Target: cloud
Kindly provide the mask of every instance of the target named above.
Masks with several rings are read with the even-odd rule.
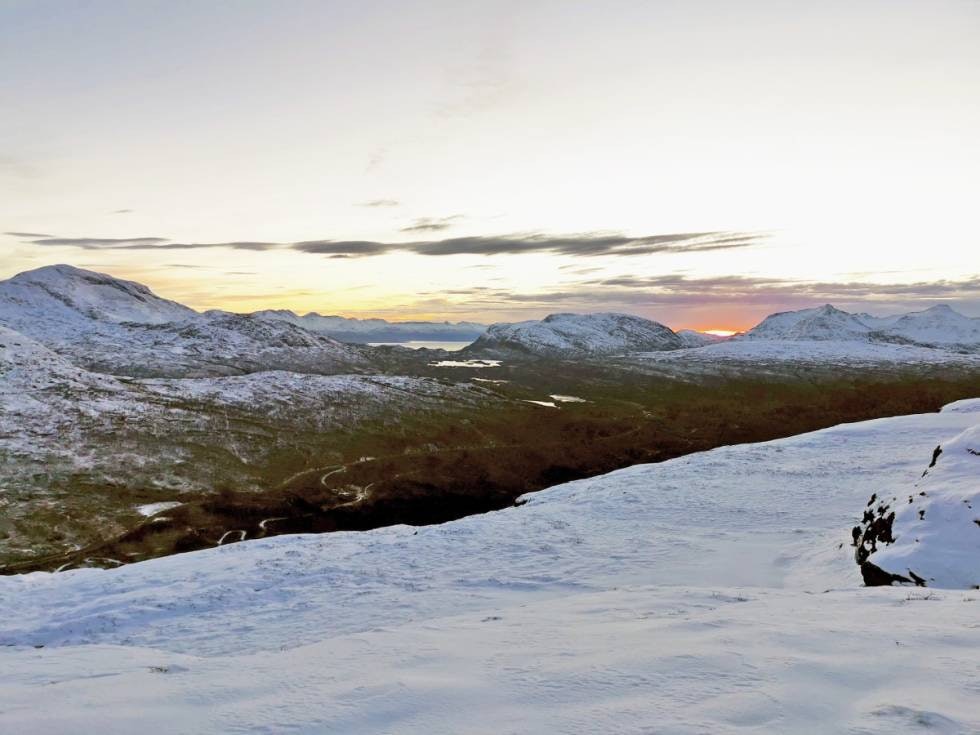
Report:
[[[446,230],[453,226],[453,222],[457,220],[462,219],[462,215],[453,215],[448,217],[436,218],[425,217],[416,219],[413,224],[400,229],[401,232],[411,233],[414,232],[436,232]]]
[[[230,242],[204,243],[170,243],[156,247],[163,249],[198,249],[223,248],[252,251],[265,251],[283,247],[282,243],[247,241],[234,241]]]
[[[751,247],[760,243],[768,236],[764,233],[701,232],[650,235],[635,237],[611,233],[587,233],[559,236],[533,232],[498,236],[472,236],[404,242],[323,239],[288,243],[252,241],[197,243],[175,242],[163,237],[102,238],[98,237],[77,237],[73,238],[40,236],[36,233],[7,233],[39,246],[75,247],[88,250],[191,250],[219,248],[252,251],[287,249],[334,258],[356,258],[376,256],[391,252],[407,252],[427,256],[462,255],[492,255],[534,253],[546,253],[575,256],[629,256],[669,253],[705,252]],[[439,219],[423,218],[404,231],[441,230],[461,214]]]
[[[360,203],[356,206],[375,208],[394,207],[400,206],[400,202],[398,200],[390,199],[377,199]]]
[[[348,257],[379,255],[393,248],[386,244],[368,241],[346,241],[316,240],[314,241],[305,241],[292,244],[293,249],[306,253]]]
[[[729,303],[769,302],[775,300],[789,300],[809,303],[835,300],[849,302],[875,300],[898,299],[910,302],[941,299],[980,297],[980,275],[958,280],[923,281],[908,283],[878,283],[863,281],[835,282],[812,282],[773,278],[734,276],[695,278],[675,274],[646,277],[625,276],[582,282],[583,292],[588,292],[590,287],[601,287],[596,294],[633,293],[642,298],[700,303],[719,300]]]
[[[89,250],[190,250],[220,248],[254,251],[262,251],[285,247],[281,243],[242,241],[211,243],[184,243],[174,242],[162,237],[102,238],[85,237],[79,238],[70,238],[52,237],[35,233],[5,233],[9,235],[27,238],[31,244],[52,247],[73,247]]]
[[[766,237],[764,233],[700,232],[652,235],[636,237],[604,233],[587,233],[563,236],[554,236],[541,233],[529,233],[498,236],[473,236],[399,243],[368,241],[341,241],[325,240],[295,243],[292,247],[303,252],[333,255],[342,254],[352,257],[372,256],[394,251],[401,251],[430,256],[455,255],[498,255],[536,252],[578,256],[629,256],[662,253],[703,252],[751,247],[759,243]]]
[[[45,246],[61,246],[76,247],[84,249],[122,249],[158,246],[162,243],[167,242],[167,238],[153,237],[119,238],[68,238],[47,237],[30,241],[34,244]]]
[[[135,210],[129,209],[121,209],[113,211],[114,214],[124,214],[131,213]]]
[[[644,314],[668,322],[687,319],[695,312],[724,322],[733,316],[746,322],[750,317],[757,320],[772,312],[811,307],[830,302],[851,311],[896,312],[918,310],[939,302],[953,304],[970,314],[980,312],[980,275],[962,279],[883,284],[861,281],[839,283],[798,281],[787,279],[745,276],[693,278],[680,273],[647,277],[628,276],[571,283],[555,290],[523,293],[478,286],[423,293],[421,302],[403,307],[417,309],[424,307],[447,314],[460,314],[479,319],[495,313],[504,314],[509,318],[535,318],[557,311],[624,311]]]
[[[53,236],[41,233],[19,232],[5,232],[4,234],[8,236],[22,238],[49,238]]]

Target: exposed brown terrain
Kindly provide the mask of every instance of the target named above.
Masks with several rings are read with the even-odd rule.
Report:
[[[847,422],[901,414],[934,411],[953,400],[980,395],[980,374],[939,368],[880,372],[833,370],[798,371],[779,375],[728,374],[690,379],[646,374],[607,365],[549,362],[507,365],[489,370],[429,367],[416,361],[414,371],[449,380],[466,381],[476,377],[507,382],[479,383],[497,398],[474,407],[398,424],[366,422],[357,432],[301,436],[293,450],[287,436],[276,439],[279,448],[258,471],[263,481],[259,490],[218,483],[212,491],[185,493],[174,499],[184,503],[145,520],[134,515],[129,526],[78,548],[36,557],[6,559],[5,573],[72,568],[76,566],[109,566],[276,534],[367,529],[399,523],[423,525],[508,507],[526,492],[640,463],[660,461],[727,444],[763,441]],[[124,502],[148,502],[138,488],[101,489]],[[575,396],[584,402],[559,403],[553,408],[527,402],[548,401],[551,394]]]

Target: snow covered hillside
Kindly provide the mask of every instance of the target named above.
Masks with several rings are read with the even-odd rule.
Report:
[[[14,409],[14,403],[31,403],[33,395],[50,388],[84,390],[120,390],[119,382],[110,376],[95,375],[75,366],[66,359],[31,339],[13,330],[0,326],[0,403],[5,413]]]
[[[96,532],[117,533],[123,529],[117,523],[132,515],[132,493],[145,493],[150,500],[186,490],[207,490],[231,483],[242,490],[257,486],[257,470],[284,447],[299,450],[321,432],[350,432],[369,421],[396,426],[406,418],[432,411],[445,416],[491,399],[477,386],[466,384],[458,386],[427,378],[353,375],[326,376],[278,371],[219,378],[134,380],[86,371],[24,335],[0,326],[0,557],[37,556],[90,542]]]
[[[0,578],[0,731],[35,733],[165,731],[181,732],[534,733],[886,733],[907,732],[974,733],[980,731],[976,685],[980,594],[974,591],[864,588],[847,542],[855,511],[875,488],[908,486],[936,446],[980,423],[980,401],[968,401],[938,413],[851,424],[764,444],[733,446],[564,485],[529,496],[524,506],[437,526],[311,536],[283,536],[155,560],[110,571],[84,570]]]
[[[200,377],[243,374],[271,370],[288,370],[302,373],[331,374],[367,371],[371,368],[370,359],[357,348],[284,322],[268,322],[251,316],[218,312],[200,316],[193,320],[155,325],[122,325],[113,330],[99,329],[85,335],[82,340],[59,343],[58,349],[79,364],[96,371],[140,377]]]
[[[0,324],[35,340],[85,369],[112,374],[148,377],[200,377],[283,369],[325,374],[363,371],[370,362],[359,349],[290,324],[222,312],[200,314],[180,304],[159,298],[142,285],[62,264],[26,272],[0,283]]]
[[[192,318],[197,314],[192,309],[156,296],[144,285],[67,265],[53,265],[22,273],[0,283],[0,320],[10,328],[29,334],[32,330],[46,328],[64,332],[80,327],[84,329],[92,321],[116,323],[130,322],[145,324],[159,324]]]
[[[853,314],[837,309],[829,304],[818,308],[773,314],[738,339],[753,340],[860,342],[875,343],[897,343],[959,351],[980,352],[980,320],[964,316],[946,305],[937,305],[923,311],[887,317],[877,317],[867,314]]]
[[[491,325],[484,334],[462,352],[477,355],[530,355],[542,357],[567,358],[609,355],[630,352],[677,349],[687,346],[684,340],[662,324],[632,315],[609,313],[591,313],[587,314],[553,314],[539,321],[535,320],[515,323],[503,323]]]

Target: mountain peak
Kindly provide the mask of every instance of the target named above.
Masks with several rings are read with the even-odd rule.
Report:
[[[53,322],[61,328],[70,331],[84,329],[84,325],[96,322],[118,323],[131,322],[154,324],[184,320],[196,317],[198,313],[190,308],[157,296],[145,285],[65,264],[55,264],[20,273],[6,281],[0,281],[0,322],[20,331],[33,322]]]
[[[518,354],[565,358],[678,349],[685,347],[686,343],[671,330],[660,323],[638,316],[614,313],[590,313],[586,314],[556,313],[539,320],[493,324],[468,350],[473,353],[490,354]]]
[[[886,317],[876,317],[869,314],[854,315],[827,304],[820,307],[771,315],[744,336],[751,339],[812,341],[883,342],[972,351],[980,347],[980,320],[964,316],[946,304],[935,305],[925,310]]]

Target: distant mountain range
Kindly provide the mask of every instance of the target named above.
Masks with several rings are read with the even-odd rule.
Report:
[[[269,321],[283,321],[345,342],[364,343],[423,341],[469,342],[474,340],[486,330],[486,325],[470,322],[433,322],[419,321],[391,322],[381,319],[360,319],[337,316],[326,316],[311,312],[301,316],[289,310],[266,310],[253,313],[255,317]]]
[[[922,311],[887,317],[877,317],[867,314],[854,314],[843,311],[828,304],[817,308],[773,314],[739,339],[753,340],[830,341],[902,344],[964,352],[980,351],[980,319],[966,317],[946,305],[938,305]]]
[[[777,345],[791,357],[796,343],[827,344],[909,346],[970,354],[980,353],[980,319],[969,318],[944,305],[913,313],[884,317],[849,313],[830,306],[773,314],[751,330],[720,345],[721,338],[687,330],[676,333],[663,324],[637,316],[616,313],[554,314],[543,319],[484,326],[473,322],[391,322],[279,311],[238,314],[215,310],[202,313],[160,297],[141,284],[65,265],[54,265],[23,273],[0,283],[0,326],[18,332],[78,368],[121,376],[173,378],[221,376],[280,370],[311,374],[370,373],[386,370],[380,353],[362,343],[416,340],[475,341],[461,354],[476,357],[573,359],[637,353],[695,350],[706,359],[721,349],[755,354],[750,345]]]
[[[974,369],[980,362],[980,322],[943,307],[887,318],[845,313],[830,306],[774,315],[743,336],[723,341],[700,333],[675,332],[658,322],[625,314],[555,314],[541,320],[492,325],[450,365],[442,367],[432,354],[340,342],[325,333],[334,324],[346,325],[371,341],[392,323],[276,312],[237,314],[220,311],[199,312],[159,297],[143,285],[67,266],[50,266],[0,281],[0,452],[5,498],[27,492],[31,501],[5,506],[0,523],[0,552],[20,547],[40,508],[57,506],[65,543],[74,543],[79,529],[103,528],[115,533],[132,509],[116,499],[112,510],[99,503],[120,487],[177,492],[222,486],[257,487],[266,481],[261,469],[277,462],[298,463],[323,451],[319,436],[325,432],[352,431],[367,422],[395,426],[425,412],[448,418],[471,407],[499,406],[507,399],[487,386],[496,382],[466,370],[466,356],[502,359],[505,365],[542,361],[531,373],[561,375],[562,366],[549,360],[574,360],[604,367],[616,356],[633,355],[618,362],[624,371],[648,370],[688,380],[726,370],[725,361],[737,360],[747,373],[767,375],[773,361],[830,365],[894,362],[904,368],[915,362]],[[407,323],[406,329],[431,329],[441,337],[467,325]]]
[[[333,320],[362,324],[356,320],[310,315],[306,317],[282,318],[293,312],[238,314],[221,311],[200,312],[159,297],[143,285],[66,265],[54,265],[23,273],[0,283],[0,324],[32,339],[88,370],[137,377],[199,377],[244,374],[266,370],[288,370],[305,373],[326,374],[363,372],[371,367],[365,349],[330,336],[326,326]],[[381,324],[362,329],[360,342],[372,341],[381,332]],[[450,334],[452,325],[434,324],[430,334]],[[404,332],[412,338],[421,333],[420,323],[411,323]],[[400,326],[375,320],[387,325],[388,337]]]
[[[34,340],[89,371],[140,377],[195,377],[229,375],[276,369],[315,373],[358,372],[367,362],[356,348],[282,322],[268,322],[248,315],[222,314],[203,315],[187,307],[154,295],[146,286],[59,264],[24,273],[0,283],[0,323]]]

